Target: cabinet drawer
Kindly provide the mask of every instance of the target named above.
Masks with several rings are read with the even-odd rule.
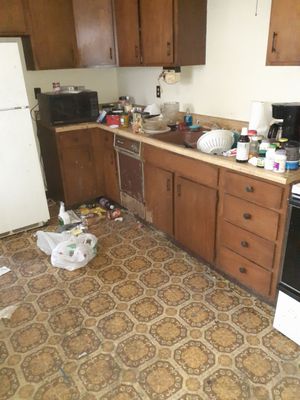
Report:
[[[152,164],[169,171],[176,173],[180,176],[187,178],[195,182],[200,183],[206,186],[216,187],[218,183],[218,177],[219,171],[217,167],[204,162],[187,157],[175,154],[171,152],[151,146],[145,144],[143,152],[144,159]]]
[[[279,209],[281,206],[283,193],[283,189],[278,186],[265,182],[250,178],[244,175],[240,175],[229,172],[225,172],[223,186],[225,192],[242,198],[249,201],[256,203],[265,207]]]
[[[271,282],[271,272],[265,270],[254,263],[253,263],[230,250],[224,247],[220,247],[218,262],[218,267],[227,274],[231,276],[242,284],[248,287],[257,293],[262,294],[260,295],[268,296]]]
[[[59,139],[62,146],[71,147],[69,146],[80,145],[89,145],[90,143],[90,132],[88,131],[73,131],[69,132],[65,132],[59,133]]]
[[[272,269],[275,248],[275,244],[270,241],[257,236],[249,232],[235,226],[225,221],[222,221],[220,229],[220,244],[230,249],[244,257],[267,269]]]
[[[276,240],[277,235],[279,215],[275,212],[246,201],[227,194],[224,197],[224,204],[223,215],[224,219],[236,225],[271,241]]]

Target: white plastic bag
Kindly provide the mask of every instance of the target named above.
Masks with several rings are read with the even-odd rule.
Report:
[[[86,265],[96,254],[96,249],[97,239],[94,235],[86,233],[88,234],[82,234],[76,237],[72,236],[68,239],[58,244],[53,250],[51,256],[51,262],[53,266],[65,269],[69,271],[73,271]]]
[[[66,231],[66,232],[59,233],[51,232],[37,231],[36,235],[37,237],[37,246],[44,252],[48,255],[51,255],[52,252],[55,247],[60,243],[69,239],[70,235],[70,233]]]
[[[51,255],[51,264],[56,267],[62,268],[71,271],[85,266],[96,254],[97,239],[94,235],[87,233],[83,233],[75,237],[68,231],[60,233],[39,231],[37,233],[37,246],[48,255]]]

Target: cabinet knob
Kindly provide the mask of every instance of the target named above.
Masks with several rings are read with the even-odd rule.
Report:
[[[245,267],[239,267],[239,269],[240,273],[241,273],[245,274],[247,271]]]
[[[247,241],[241,241],[241,243],[240,243],[242,247],[247,248],[249,247],[249,245]]]
[[[113,55],[112,48],[111,46],[109,49],[109,54],[111,61],[113,59]]]
[[[249,220],[251,219],[251,214],[249,213],[244,213],[243,216],[244,219]]]
[[[138,58],[139,54],[139,49],[137,45],[135,45],[135,57]]]
[[[250,193],[254,192],[254,190],[253,186],[246,186],[245,191],[246,189],[246,192]]]

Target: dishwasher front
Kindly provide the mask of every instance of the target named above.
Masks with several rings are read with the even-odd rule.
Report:
[[[120,193],[121,205],[128,209],[142,218],[144,218],[145,213],[144,200],[143,168],[143,163],[141,159],[141,143],[137,141],[115,134],[114,139],[114,147],[117,153],[117,159]]]

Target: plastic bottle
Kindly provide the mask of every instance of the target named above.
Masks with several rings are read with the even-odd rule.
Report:
[[[245,126],[242,130],[240,137],[237,143],[237,150],[236,157],[236,161],[241,163],[246,162],[247,162],[249,158],[250,140],[248,136],[248,130]]]
[[[277,150],[275,153],[273,171],[279,173],[283,173],[285,172],[286,164],[286,154],[285,150]]]
[[[274,167],[275,152],[276,148],[274,147],[270,147],[266,152],[265,158],[265,162],[264,167],[267,171],[268,170],[272,171]]]
[[[114,204],[111,203],[110,200],[104,197],[100,197],[99,200],[99,204],[104,208],[108,210],[113,210],[115,208]]]
[[[190,112],[189,108],[187,108],[186,111],[186,113],[184,117],[184,122],[186,126],[191,126],[193,124],[193,120],[192,115]]]
[[[60,202],[60,207],[58,217],[59,223],[61,226],[64,225],[70,224],[70,217],[68,213],[68,212],[65,211],[65,206],[63,202]]]

